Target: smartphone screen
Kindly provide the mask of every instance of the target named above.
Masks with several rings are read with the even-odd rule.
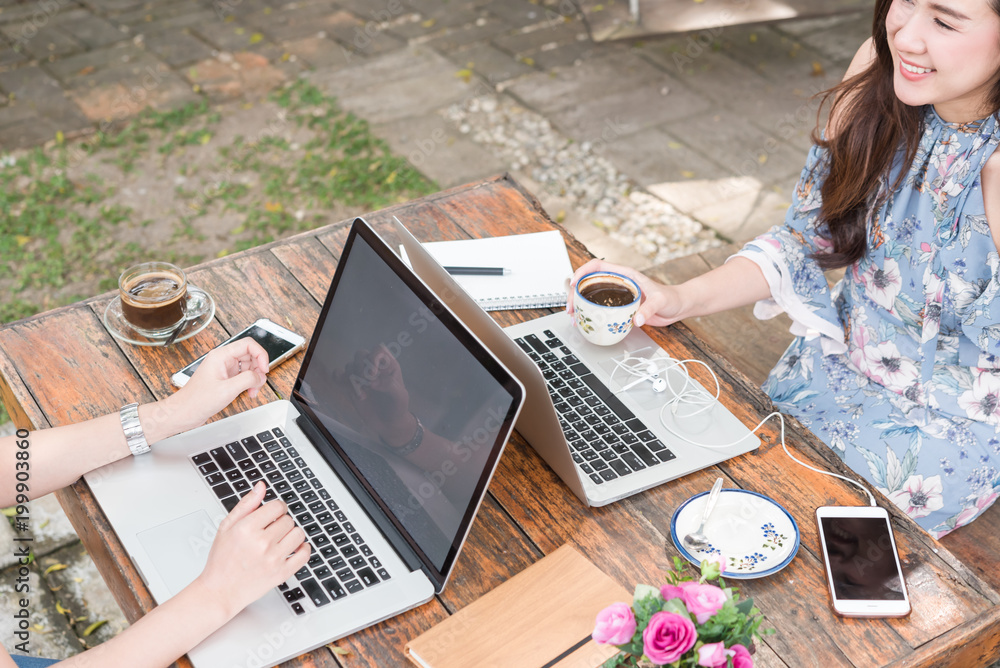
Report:
[[[880,517],[821,517],[824,542],[834,592],[837,599],[867,601],[901,601],[905,599],[902,579],[899,572],[889,525],[887,519]]]
[[[253,325],[234,337],[232,341],[250,337],[258,342],[267,352],[269,359],[272,363],[293,348],[296,344],[269,331],[258,325]],[[205,357],[203,356],[182,370],[183,375],[192,376]]]

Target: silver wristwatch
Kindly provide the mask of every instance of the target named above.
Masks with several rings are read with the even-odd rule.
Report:
[[[144,454],[150,451],[150,447],[144,435],[142,427],[139,420],[138,409],[139,403],[132,403],[122,407],[120,411],[120,417],[121,423],[126,439],[127,444],[133,456]]]

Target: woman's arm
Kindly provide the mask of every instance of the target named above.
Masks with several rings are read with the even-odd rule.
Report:
[[[80,423],[31,432],[26,439],[15,436],[0,438],[0,508],[19,503],[15,477],[18,463],[26,460],[17,453],[29,449],[30,481],[26,495],[30,500],[71,484],[85,473],[130,455],[119,416],[115,413]],[[139,417],[146,439],[150,444],[202,424],[213,415],[230,404],[238,395],[247,390],[253,398],[265,381],[268,368],[267,353],[256,343],[246,338],[210,352],[186,386],[169,397],[139,407]]]
[[[177,595],[151,611],[116,637],[96,647],[59,663],[68,668],[100,668],[125,665],[131,668],[159,668],[169,665],[227,622],[245,607],[303,567],[309,558],[310,549],[302,529],[295,526],[284,503],[277,500],[260,507],[265,491],[264,482],[259,482],[221,523],[202,574]],[[0,648],[0,668],[13,665],[6,653]]]
[[[635,270],[596,259],[590,261],[577,270],[570,285],[575,286],[578,280],[588,273],[596,271],[613,271],[628,276],[637,282],[643,293],[643,301],[634,319],[636,325],[665,326],[687,318],[706,315],[757,302],[771,296],[769,287],[758,265],[746,258],[735,257],[718,267],[678,285],[666,285],[656,282]],[[573,299],[575,288],[571,287],[567,308],[568,312],[573,313]]]

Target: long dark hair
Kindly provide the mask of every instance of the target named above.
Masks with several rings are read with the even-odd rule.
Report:
[[[830,101],[831,116],[836,115],[837,130],[831,138],[825,139],[820,136],[818,124],[812,139],[828,152],[829,173],[822,187],[821,221],[832,244],[832,252],[818,254],[814,257],[822,268],[831,269],[848,266],[864,257],[867,246],[866,214],[878,189],[882,176],[888,174],[899,148],[905,149],[905,164],[910,164],[915,157],[922,130],[923,108],[905,105],[895,95],[893,83],[894,67],[886,30],[886,17],[893,0],[877,0],[872,32],[876,57],[866,70],[823,93],[821,109]],[[991,110],[1000,109],[1000,75],[989,96]],[[1000,16],[1000,0],[989,0],[990,7]],[[905,174],[903,169],[892,189],[897,188]]]

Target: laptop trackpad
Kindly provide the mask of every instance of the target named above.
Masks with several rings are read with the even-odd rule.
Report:
[[[201,510],[138,533],[136,537],[148,555],[171,595],[175,595],[196,579],[204,568],[217,528],[206,511]]]

